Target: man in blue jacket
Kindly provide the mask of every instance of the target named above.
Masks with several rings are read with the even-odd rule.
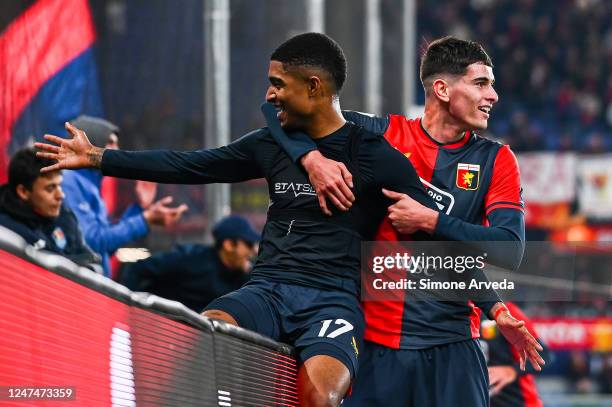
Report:
[[[138,183],[136,190],[139,200],[138,204],[131,205],[123,214],[120,220],[114,224],[110,222],[107,207],[101,195],[102,172],[95,169],[82,169],[74,171],[64,171],[63,189],[66,193],[66,203],[75,213],[81,226],[86,241],[93,250],[101,255],[104,272],[105,276],[110,277],[110,257],[117,249],[130,242],[147,235],[151,225],[168,226],[176,222],[187,209],[186,204],[173,208],[166,206],[173,200],[170,196],[153,203],[156,189],[154,184]],[[80,116],[72,123],[84,130],[94,145],[111,149],[117,149],[119,128],[114,124],[102,119],[88,116]]]

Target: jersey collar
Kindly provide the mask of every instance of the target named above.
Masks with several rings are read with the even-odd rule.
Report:
[[[422,124],[422,118],[419,118],[419,125],[421,132],[424,137],[423,138],[427,143],[436,147],[447,149],[456,149],[462,147],[467,144],[470,139],[472,134],[470,131],[466,131],[463,137],[459,140],[455,142],[449,143],[441,143],[435,140],[427,131]]]

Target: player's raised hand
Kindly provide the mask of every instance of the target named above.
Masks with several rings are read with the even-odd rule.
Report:
[[[540,371],[545,362],[537,351],[544,351],[542,347],[525,326],[524,321],[520,321],[513,317],[507,309],[499,313],[496,319],[497,325],[500,331],[509,343],[513,345],[519,354],[519,362],[521,371],[525,371],[526,363],[528,359],[535,371]]]
[[[44,139],[54,144],[35,142],[35,147],[43,151],[37,152],[37,156],[46,158],[56,160],[56,164],[41,169],[42,173],[64,169],[74,169],[91,167],[98,168],[100,167],[102,156],[104,149],[93,146],[88,139],[84,131],[77,128],[66,122],[64,126],[72,137],[67,139],[48,134],[44,134]]]
[[[328,199],[339,209],[343,211],[348,211],[355,199],[354,195],[351,189],[353,187],[352,176],[344,164],[324,157],[318,150],[314,150],[302,157],[300,161],[308,173],[310,181],[316,191],[320,206],[323,211],[327,216],[333,214],[328,207],[326,199]]]

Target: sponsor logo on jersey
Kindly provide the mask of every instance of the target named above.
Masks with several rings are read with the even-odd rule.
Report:
[[[479,185],[479,181],[480,165],[472,164],[458,163],[457,169],[456,182],[457,187],[466,190],[476,190]]]
[[[433,199],[440,211],[444,212],[447,215],[449,215],[454,205],[455,201],[453,195],[441,189],[426,181],[422,177],[420,179],[426,190],[429,196]]]
[[[314,188],[311,184],[306,183],[282,182],[276,182],[274,185],[274,192],[280,194],[293,193],[296,198],[301,195],[305,195],[316,196],[316,192]]]

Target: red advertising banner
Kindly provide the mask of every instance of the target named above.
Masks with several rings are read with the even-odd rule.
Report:
[[[573,350],[578,349],[595,351],[600,352],[607,352],[612,351],[612,319],[608,318],[586,319],[552,318],[546,319],[532,318],[535,328],[538,333],[540,338],[546,343],[551,350]]]
[[[213,405],[268,405],[297,406],[297,365],[290,348],[254,333],[203,318],[185,308],[173,308],[158,297],[134,294],[125,288],[88,270],[66,263],[58,255],[50,267],[57,272],[50,271],[4,250],[0,250],[0,379],[0,405],[28,405],[65,406],[67,399],[80,406],[105,406],[170,405],[192,406]],[[36,252],[26,254],[35,258]]]
[[[52,386],[74,389],[74,396],[79,405],[111,406],[111,341],[113,337],[113,328],[126,326],[129,308],[124,304],[5,252],[1,252],[0,261],[0,296],[2,302],[0,312],[0,387],[19,387],[46,388]],[[59,397],[54,401],[46,401],[46,405],[65,405]],[[34,396],[25,396],[32,401]]]

